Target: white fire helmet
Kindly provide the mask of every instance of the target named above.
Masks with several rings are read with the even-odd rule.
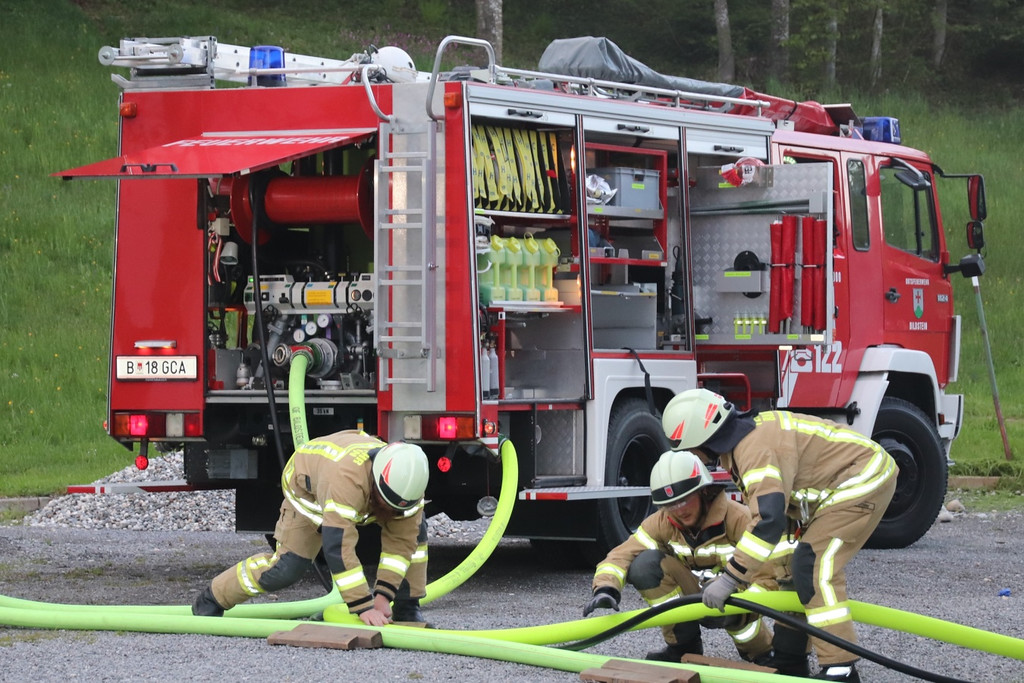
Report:
[[[688,451],[669,451],[662,454],[651,470],[650,482],[653,505],[660,507],[672,506],[691,494],[713,483],[713,479],[707,468],[697,456]]]
[[[410,55],[400,48],[393,46],[384,46],[377,50],[371,57],[371,62],[384,68],[388,80],[394,83],[408,83],[415,82],[418,77],[418,72]]]
[[[429,468],[426,455],[418,445],[401,442],[395,442],[382,447],[374,456],[372,470],[374,484],[386,503],[397,510],[406,511],[416,505],[422,498],[428,482],[428,472]]]
[[[734,405],[718,394],[706,389],[698,388],[681,392],[671,399],[665,408],[662,418],[662,426],[673,450],[680,450],[700,447],[716,433],[730,413],[734,411]]]

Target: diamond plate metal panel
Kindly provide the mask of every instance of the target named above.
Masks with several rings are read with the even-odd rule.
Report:
[[[581,446],[583,437],[582,424],[583,412],[575,410],[554,410],[537,412],[537,443],[536,472],[538,476],[583,474],[582,456],[584,451]]]

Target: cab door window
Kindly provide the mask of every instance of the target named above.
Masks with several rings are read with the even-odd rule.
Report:
[[[879,173],[881,193],[881,203],[884,235],[888,245],[933,261],[938,260],[935,212],[932,197],[930,174],[920,172],[923,182],[913,183],[907,182],[909,176],[904,169],[892,166],[881,167]],[[899,177],[902,170],[903,178]]]
[[[851,233],[854,248],[861,252],[870,249],[870,226],[868,218],[867,191],[866,173],[863,160],[850,158],[847,162],[847,170],[849,189],[850,217]]]

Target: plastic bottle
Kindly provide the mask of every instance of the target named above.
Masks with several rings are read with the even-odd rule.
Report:
[[[489,344],[490,378],[490,397],[497,400],[500,396],[499,375],[499,359],[496,353],[495,343]]]
[[[481,391],[483,398],[489,398],[490,390],[490,378],[491,374],[490,365],[490,359],[486,345],[482,343],[480,357],[480,380]]]
[[[523,253],[522,244],[515,236],[505,238],[505,266],[502,279],[506,289],[506,299],[510,301],[524,301],[523,292],[519,285],[519,271],[523,263]]]
[[[519,272],[519,283],[525,301],[541,301],[541,293],[536,284],[537,271],[540,266],[540,245],[531,234],[527,234],[522,242],[523,266]]]
[[[560,251],[554,240],[550,237],[540,241],[540,264],[537,269],[539,274],[537,285],[541,292],[542,300],[547,302],[558,301],[558,291],[553,284],[553,278],[554,270],[557,265]]]
[[[502,273],[505,260],[505,244],[503,238],[493,234],[490,239],[490,248],[486,255],[490,263],[490,269],[481,276],[480,287],[481,300],[484,305],[488,305],[495,301],[505,300],[506,296],[506,290],[502,283],[503,273]]]

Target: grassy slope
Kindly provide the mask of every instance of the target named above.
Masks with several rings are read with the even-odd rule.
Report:
[[[241,44],[278,43],[295,52],[345,57],[369,44],[400,44],[410,49],[422,69],[430,64],[433,47],[450,19],[432,3],[438,15],[409,15],[408,3],[393,2],[396,12],[347,4],[343,10],[334,2],[303,3],[306,9],[281,11],[230,2],[213,7],[195,0],[171,0],[161,3],[121,3],[110,0],[81,0],[80,5],[52,0],[38,3],[0,3],[0,79],[0,261],[3,272],[0,305],[0,496],[57,492],[68,484],[90,481],[132,462],[130,454],[107,438],[99,424],[105,411],[109,294],[115,191],[112,183],[100,181],[61,182],[48,176],[54,171],[110,156],[116,151],[116,88],[94,57],[99,47],[128,35],[194,35],[212,32],[224,41]],[[928,149],[948,172],[982,171],[989,184],[988,272],[982,280],[990,337],[995,350],[1003,410],[1009,422],[1011,443],[1023,445],[1024,377],[1016,350],[1021,327],[1014,304],[1021,291],[1021,271],[1011,251],[1013,208],[1024,201],[1019,184],[1024,128],[1015,112],[961,114],[952,109],[936,112],[917,99],[868,101],[853,99],[863,114],[887,113],[901,118],[906,144]],[[1001,461],[1003,451],[994,416],[972,289],[958,278],[958,310],[964,317],[964,351],[957,391],[967,394],[967,422],[953,454],[969,470],[983,472]],[[962,228],[967,216],[946,215],[953,261],[965,252]],[[963,207],[962,182],[946,204]],[[398,33],[391,25],[416,26],[417,36]],[[451,26],[450,32],[469,33],[472,26]]]
[[[110,183],[63,183],[47,176],[51,172],[111,154],[116,148],[116,120],[109,76],[96,67],[97,35],[88,29],[81,14],[63,3],[48,7],[17,3],[17,7],[0,7],[0,26],[7,39],[0,41],[0,171],[0,253],[4,283],[0,293],[0,461],[3,474],[2,494],[47,493],[73,481],[68,478],[103,474],[123,466],[125,450],[109,442],[99,425],[105,410],[106,347],[111,267],[111,222],[115,188]]]

